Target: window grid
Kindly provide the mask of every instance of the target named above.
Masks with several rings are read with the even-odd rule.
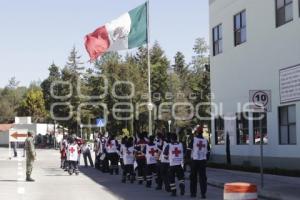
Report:
[[[293,19],[293,0],[276,0],[276,27],[279,27],[287,23],[292,21]],[[299,1],[300,3],[300,0]]]
[[[213,33],[212,31],[213,37],[213,55],[215,56],[221,53],[222,53],[223,50],[222,45],[222,24],[219,25],[213,28]]]
[[[265,116],[261,119],[260,120],[261,113],[257,113],[253,113],[253,144],[258,145],[256,144],[260,144],[260,121],[262,121],[262,129],[263,139],[263,143],[266,144],[268,143],[268,139],[267,124],[267,113],[262,113]]]
[[[295,113],[296,109],[296,107],[295,105],[291,105],[289,106],[279,107],[279,141],[280,145],[295,145],[297,144],[296,139],[295,137],[293,142],[291,137],[292,133],[292,127],[296,128],[296,120],[292,121],[291,121],[290,117],[291,109],[293,109]],[[283,130],[286,130],[286,140],[285,142],[283,138],[284,136]],[[296,130],[294,130],[295,132],[294,134],[296,138]]]
[[[246,12],[245,10],[239,13],[234,16],[234,32],[235,46],[237,46],[241,44],[246,42],[247,41],[246,32]]]
[[[236,131],[237,139],[237,145],[248,145],[249,143],[249,113],[245,112],[247,113],[237,113],[236,116],[236,127],[237,133]]]
[[[220,116],[216,118],[215,119],[215,144],[218,145],[224,145],[225,143],[224,125],[224,119]]]

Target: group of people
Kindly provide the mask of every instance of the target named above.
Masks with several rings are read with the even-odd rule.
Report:
[[[112,175],[114,174],[119,175],[119,163],[121,163],[122,175],[121,180],[124,184],[128,181],[133,184],[136,180],[140,184],[145,183],[146,188],[150,188],[155,181],[157,190],[165,190],[173,196],[177,196],[177,188],[176,177],[179,184],[179,189],[180,195],[185,195],[185,175],[184,166],[187,155],[191,160],[190,165],[191,169],[190,176],[190,193],[191,197],[197,197],[197,183],[200,182],[201,198],[205,199],[207,188],[206,165],[206,161],[209,157],[210,147],[208,142],[203,136],[203,130],[200,125],[195,132],[188,145],[184,145],[179,141],[175,133],[159,133],[149,136],[146,132],[139,134],[136,138],[124,136],[119,142],[114,135],[106,137],[100,135],[95,142],[95,152],[96,156],[95,167]]]
[[[65,137],[62,142],[60,150],[61,156],[61,168],[68,172],[71,176],[74,172],[77,176],[79,173],[78,166],[80,163],[81,154],[83,155],[84,159],[85,166],[87,167],[87,158],[89,161],[91,166],[94,167],[93,161],[91,155],[91,146],[84,141],[80,138],[73,136],[71,136],[67,138]]]

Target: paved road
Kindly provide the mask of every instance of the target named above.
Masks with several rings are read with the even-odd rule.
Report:
[[[70,176],[59,168],[59,155],[57,151],[49,150],[40,150],[37,152],[38,158],[33,173],[33,177],[37,181],[33,183],[28,183],[24,181],[25,177],[25,162],[22,157],[11,160],[4,159],[7,152],[5,149],[0,149],[0,200],[64,200],[68,199],[73,200],[115,200],[126,199],[130,200],[141,199],[146,200],[151,199],[160,200],[175,199],[166,193],[161,191],[156,191],[153,189],[147,189],[143,186],[135,184],[122,184],[120,181],[121,177],[108,175],[91,168],[81,168],[81,172],[79,176]],[[212,187],[208,187],[208,199],[214,200],[218,200],[222,199],[222,190]],[[190,199],[189,194],[185,195],[187,196],[175,198],[176,199]],[[186,183],[187,187],[190,183]]]

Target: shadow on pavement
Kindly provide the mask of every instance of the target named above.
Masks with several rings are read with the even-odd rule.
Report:
[[[105,173],[103,173],[100,171],[90,167],[86,168],[84,167],[80,167],[80,173],[87,176],[89,178],[103,187],[109,192],[115,196],[117,196],[121,199],[131,200],[134,199],[145,200],[162,199],[160,200],[167,199],[175,199],[170,196],[170,194],[164,191],[156,191],[154,188],[156,187],[155,183],[151,188],[146,188],[145,185],[138,185],[137,182],[136,182],[132,184],[128,182],[126,184],[122,183],[121,182],[121,175],[112,175]],[[186,195],[187,196],[181,197],[180,195],[180,199],[190,199],[190,197]]]

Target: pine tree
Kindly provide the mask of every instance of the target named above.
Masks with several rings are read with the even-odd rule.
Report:
[[[187,70],[187,66],[185,61],[185,57],[182,52],[177,52],[174,58],[175,64],[174,62],[173,68],[176,73],[181,77],[182,77],[186,74]]]
[[[56,100],[51,93],[51,85],[56,87],[53,87],[54,91],[54,95],[59,96],[60,96],[61,88],[62,87],[57,84],[55,84],[56,81],[60,81],[61,79],[61,75],[59,67],[54,64],[56,63],[52,63],[48,70],[49,70],[49,74],[48,78],[44,80],[41,84],[41,86],[43,93],[45,104],[46,110],[50,111],[50,108],[53,103],[57,102],[57,98]]]
[[[74,46],[70,53],[69,58],[68,56],[68,60],[66,64],[66,68],[68,68],[71,72],[76,74],[78,75],[82,74],[83,70],[84,70],[83,63],[80,61],[81,57],[82,56],[79,56],[77,51],[75,47],[76,46]]]
[[[198,38],[195,43],[194,48],[195,55],[192,60],[193,72],[190,77],[190,82],[192,91],[197,94],[197,99],[193,101],[195,105],[201,102],[209,103],[211,99],[210,98],[211,94],[210,87],[210,67],[209,61],[208,46],[204,38]],[[201,106],[198,114],[202,117],[209,117],[210,107],[211,106]]]

